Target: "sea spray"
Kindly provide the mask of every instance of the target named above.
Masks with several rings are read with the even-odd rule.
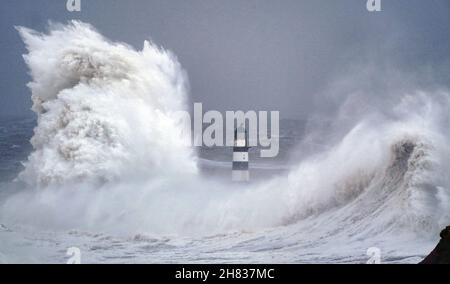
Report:
[[[92,26],[72,20],[67,26],[51,25],[48,34],[42,34],[22,27],[18,28],[29,52],[24,57],[33,79],[28,85],[32,92],[33,108],[38,117],[38,124],[31,142],[34,150],[25,165],[25,170],[19,177],[31,185],[44,186],[74,182],[93,182],[100,183],[124,179],[166,175],[191,174],[196,172],[195,158],[191,149],[183,146],[180,127],[174,119],[172,113],[176,111],[184,110],[187,97],[186,76],[174,55],[146,41],[142,50],[138,51],[125,44],[111,42],[102,37]]]
[[[109,42],[87,24],[73,22],[68,25],[52,27],[47,35],[19,28],[30,53],[25,57],[34,81],[30,85],[38,122],[32,142],[35,149],[19,179],[26,181],[31,189],[11,196],[0,209],[0,217],[6,224],[17,223],[55,230],[83,230],[124,234],[205,235],[234,231],[256,231],[268,228],[296,225],[319,237],[340,234],[349,240],[416,232],[430,234],[449,217],[448,180],[444,179],[448,166],[448,137],[444,131],[448,118],[448,97],[446,92],[432,98],[421,93],[411,93],[387,116],[383,112],[357,117],[347,132],[336,126],[336,133],[346,132],[328,147],[299,160],[286,178],[282,176],[256,184],[234,186],[197,175],[193,150],[178,144],[177,125],[171,118],[171,112],[184,108],[186,97],[186,77],[173,55],[149,43],[145,44],[143,51],[136,51],[127,45]]]

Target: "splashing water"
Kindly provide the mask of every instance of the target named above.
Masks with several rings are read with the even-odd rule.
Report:
[[[73,21],[70,25],[62,27],[54,27],[48,35],[40,34],[24,28],[18,29],[30,52],[24,57],[30,69],[33,80],[29,85],[32,92],[33,110],[38,114],[38,123],[32,143],[35,150],[27,162],[25,171],[21,175],[21,179],[32,185],[45,185],[82,181],[112,181],[120,178],[183,173],[195,173],[196,168],[192,153],[181,144],[177,125],[171,114],[175,111],[184,109],[186,97],[186,77],[176,58],[171,54],[145,41],[143,51],[137,51],[123,44],[110,43],[88,25]]]
[[[363,117],[336,143],[297,162],[286,178],[282,176],[259,183],[236,186],[199,176],[197,171],[195,151],[182,143],[181,130],[173,117],[173,112],[185,109],[187,77],[173,54],[145,41],[143,51],[137,51],[127,45],[108,41],[89,25],[75,21],[65,26],[52,26],[48,34],[42,34],[23,28],[18,28],[29,52],[25,57],[33,79],[29,86],[32,92],[33,108],[39,118],[32,141],[34,149],[18,179],[26,184],[29,189],[18,192],[3,202],[0,208],[2,222],[24,224],[41,229],[60,231],[76,229],[129,236],[134,234],[192,236],[201,237],[234,232],[261,234],[265,231],[283,246],[312,251],[317,247],[324,251],[339,240],[364,245],[375,242],[398,244],[399,240],[411,239],[430,240],[450,219],[450,197],[447,174],[450,149],[445,129],[449,121],[448,93],[431,94],[416,92],[405,96],[390,117],[379,114]],[[425,253],[425,246],[416,246],[416,254]],[[254,251],[255,241],[245,248]],[[286,261],[302,261],[291,258]]]

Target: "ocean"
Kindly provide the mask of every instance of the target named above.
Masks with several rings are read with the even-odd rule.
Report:
[[[66,25],[51,25],[47,34],[18,28],[28,52],[24,57],[33,78],[29,85],[36,119],[0,119],[0,263],[64,263],[72,261],[71,251],[79,251],[80,263],[417,263],[431,251],[439,239],[439,233],[450,221],[449,139],[448,135],[450,96],[446,91],[421,91],[396,95],[400,98],[395,105],[386,103],[381,109],[362,112],[342,111],[337,115],[320,113],[302,120],[280,120],[280,154],[274,159],[259,158],[258,147],[250,149],[250,183],[231,183],[232,148],[192,148],[182,143],[182,129],[173,116],[175,111],[187,109],[189,98],[187,76],[174,54],[146,41],[142,50],[136,50],[126,44],[110,42],[89,25],[75,20]]]
[[[176,234],[161,235],[149,233],[145,230],[140,233],[136,232],[113,234],[104,231],[84,230],[75,228],[64,230],[39,229],[29,224],[24,225],[1,218],[3,224],[0,230],[0,261],[4,263],[65,263],[68,259],[67,250],[72,247],[80,248],[82,263],[276,263],[366,263],[372,257],[366,253],[370,247],[378,247],[381,252],[381,261],[385,263],[418,263],[434,246],[439,237],[431,234],[426,238],[409,235],[400,237],[389,233],[393,228],[379,235],[374,230],[374,236],[358,235],[358,228],[363,229],[377,219],[367,216],[362,221],[360,216],[350,214],[353,203],[319,214],[314,214],[297,222],[289,222],[285,225],[255,230],[233,230],[199,236]],[[23,164],[32,150],[30,140],[37,122],[33,119],[10,118],[0,121],[1,137],[0,141],[1,165],[2,202],[22,190],[15,179],[24,168]],[[289,151],[296,151],[295,146],[302,138],[302,131],[294,128],[300,125],[304,125],[304,121],[282,120],[280,132],[280,155],[277,159],[268,161],[259,158],[257,149],[253,150],[250,156],[251,184],[260,184],[279,176],[286,177],[293,166],[288,157]],[[198,150],[200,158],[199,162],[202,176],[222,180],[230,179],[231,169],[232,148],[209,148],[205,147]],[[27,211],[26,206],[14,210]],[[281,190],[274,186],[273,191]],[[235,194],[231,188],[229,194]]]

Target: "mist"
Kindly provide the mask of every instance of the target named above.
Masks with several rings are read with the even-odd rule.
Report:
[[[10,160],[23,164],[13,181],[0,180],[0,250],[0,263],[22,258],[19,240],[24,242],[49,240],[37,255],[54,261],[57,254],[76,239],[93,257],[93,262],[146,257],[154,261],[189,261],[220,260],[297,262],[307,260],[331,262],[359,261],[368,247],[381,246],[391,261],[406,262],[423,256],[431,247],[450,217],[449,144],[450,102],[448,36],[450,4],[446,1],[435,1],[432,5],[417,1],[383,1],[383,12],[369,14],[364,1],[286,1],[281,4],[271,1],[190,1],[176,2],[136,1],[135,5],[118,1],[84,1],[80,13],[60,13],[62,8],[49,1],[38,7],[32,2],[22,1],[9,12],[1,11],[2,30],[8,51],[0,52],[1,60],[7,63],[3,69],[1,114],[7,116],[34,115],[35,121],[13,120],[17,129],[1,128],[7,153],[21,153]],[[207,158],[185,142],[185,131],[176,118],[178,112],[188,113],[193,103],[202,103],[203,111],[280,111],[280,118],[295,118],[275,139],[286,139],[276,147],[289,159],[250,160],[252,175],[262,168],[266,169],[248,183],[236,183],[210,173],[216,170],[229,174],[232,149],[212,150]],[[14,138],[25,140],[31,135],[29,154]]]
[[[365,93],[365,98],[359,108],[369,107],[375,101],[386,101],[398,96],[389,94],[388,89],[411,83],[429,88],[433,86],[449,86],[449,61],[448,52],[450,41],[445,35],[448,31],[450,6],[447,0],[433,1],[432,6],[419,0],[384,1],[382,13],[369,13],[366,9],[366,2],[357,0],[333,1],[285,1],[281,4],[273,1],[213,1],[166,1],[135,1],[132,5],[119,1],[94,0],[84,2],[81,13],[70,13],[65,10],[65,3],[56,4],[52,1],[20,1],[1,10],[1,29],[4,39],[0,54],[3,63],[1,81],[2,97],[1,114],[30,115],[29,92],[24,85],[30,80],[26,75],[26,67],[20,58],[25,50],[13,27],[21,25],[41,31],[48,25],[48,21],[65,22],[70,19],[78,19],[91,23],[108,38],[129,43],[137,49],[141,48],[143,38],[149,38],[176,54],[180,62],[189,74],[191,107],[194,102],[202,102],[206,110],[216,110],[220,111],[255,110],[280,111],[281,118],[299,118],[306,119],[318,112],[326,113],[338,110],[343,98],[332,93],[337,84],[342,85],[343,78],[357,76],[345,92],[354,92],[356,88]]]

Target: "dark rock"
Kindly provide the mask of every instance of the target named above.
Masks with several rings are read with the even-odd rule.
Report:
[[[436,247],[420,264],[450,264],[450,226],[447,226],[440,234],[441,239],[440,241]]]

